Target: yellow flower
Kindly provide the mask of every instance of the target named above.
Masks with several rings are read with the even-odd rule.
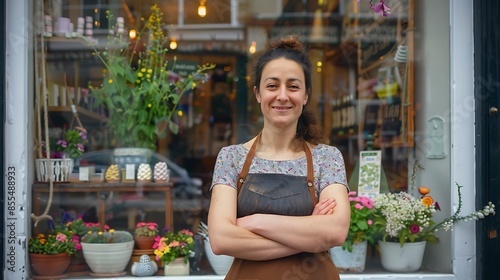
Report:
[[[138,73],[138,77],[143,77],[143,73]]]
[[[110,78],[108,81],[109,84],[112,84],[113,82],[112,78],[111,80]]]
[[[141,70],[140,71],[144,73],[145,71],[146,73],[146,68],[141,68]]]
[[[110,233],[114,233],[116,231],[114,229],[110,229],[109,231]]]
[[[149,102],[147,106],[149,107],[147,108],[149,108],[153,107],[152,106]]]
[[[194,82],[193,81],[192,88],[195,88],[196,87],[196,83]]]
[[[137,85],[138,84],[141,82],[138,78],[136,81]]]
[[[148,69],[147,71],[150,75],[153,71],[152,69]]]
[[[148,73],[146,76],[147,79],[150,79],[151,77],[150,73],[149,75]]]
[[[103,235],[103,233],[104,232],[100,231],[99,230],[98,235]]]

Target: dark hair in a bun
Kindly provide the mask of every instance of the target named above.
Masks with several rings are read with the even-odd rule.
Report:
[[[259,92],[260,90],[260,84],[263,70],[267,63],[276,59],[283,58],[294,61],[302,67],[304,73],[306,94],[310,97],[312,89],[311,63],[307,54],[304,44],[297,35],[289,35],[270,41],[266,51],[258,60],[254,68],[255,86]],[[306,109],[305,105],[298,121],[297,130],[295,138],[298,140],[304,140],[313,144],[328,143],[328,139],[322,134],[321,130],[317,125],[317,121],[313,114]]]

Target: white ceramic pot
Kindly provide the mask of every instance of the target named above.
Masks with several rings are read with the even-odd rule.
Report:
[[[421,266],[425,250],[426,243],[425,241],[419,242],[409,242],[405,243],[401,248],[400,242],[387,242],[379,241],[378,244],[380,249],[381,263],[383,268],[389,271],[394,272],[413,272],[419,270]]]
[[[94,274],[114,274],[123,273],[131,258],[134,247],[134,240],[128,242],[114,243],[87,243],[81,242],[83,255],[86,262]]]
[[[189,275],[189,271],[190,269],[189,265],[189,261],[185,263],[183,257],[181,258],[177,258],[173,261],[168,264],[165,264],[164,269],[164,275],[167,276],[184,276]]]
[[[210,264],[217,275],[226,275],[230,268],[233,262],[234,258],[235,257],[224,255],[215,255],[212,250],[209,242],[209,238],[207,237],[204,241],[204,246],[205,252]]]
[[[340,273],[359,273],[363,272],[365,268],[367,249],[367,242],[366,240],[363,242],[353,244],[352,249],[352,253],[347,250],[343,250],[341,246],[335,247],[330,249],[330,253],[332,260]]]
[[[74,165],[74,160],[70,158],[65,158],[63,159],[49,159],[49,162],[45,159],[35,159],[35,165],[37,181],[44,182],[49,182],[49,176],[53,176],[53,182],[60,182],[69,181]]]

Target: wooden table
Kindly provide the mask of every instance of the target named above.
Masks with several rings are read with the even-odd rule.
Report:
[[[169,228],[173,228],[173,210],[171,200],[171,191],[174,183],[169,182],[143,182],[121,183],[103,183],[81,182],[75,183],[54,183],[53,188],[53,193],[96,193],[98,220],[102,231],[106,222],[105,219],[105,200],[111,192],[133,192],[137,193],[150,192],[165,192],[165,226]],[[40,197],[44,192],[47,196],[49,192],[49,183],[43,182],[37,182],[33,184],[33,211],[35,215],[39,215],[44,211],[40,209],[40,201],[43,201],[47,199]]]

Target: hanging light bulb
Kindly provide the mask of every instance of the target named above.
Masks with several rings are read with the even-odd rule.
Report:
[[[206,8],[205,3],[206,0],[201,0],[200,3],[199,7],[198,8],[198,15],[201,17],[205,17],[207,12]]]
[[[256,52],[256,42],[254,41],[252,41],[251,46],[249,48],[249,52],[252,54]]]
[[[129,32],[129,37],[132,41],[133,40],[137,37],[137,31],[135,29],[131,29]]]
[[[173,38],[170,43],[169,46],[171,50],[175,50],[176,49],[178,45],[177,44],[176,39]]]

